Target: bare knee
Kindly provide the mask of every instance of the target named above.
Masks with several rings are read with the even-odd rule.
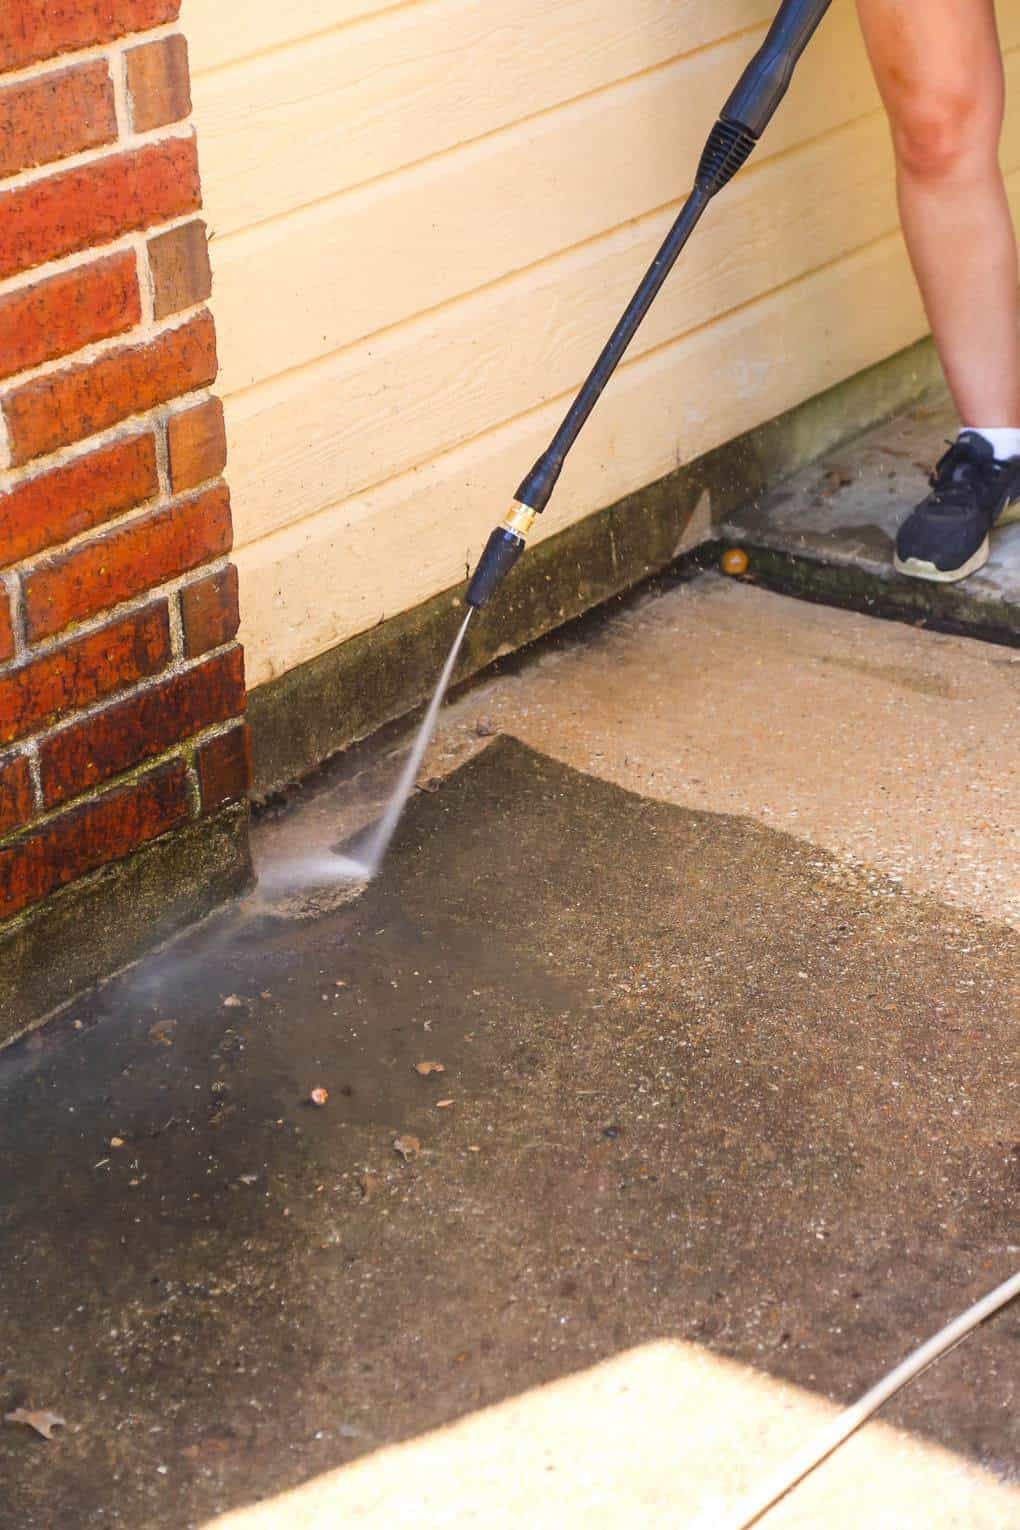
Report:
[[[944,92],[932,97],[914,90],[889,106],[894,145],[900,168],[915,179],[934,181],[948,178],[979,165],[995,162],[1001,128],[1001,114],[980,100],[972,90],[956,93]]]

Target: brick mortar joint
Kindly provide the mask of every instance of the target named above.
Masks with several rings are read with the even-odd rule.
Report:
[[[128,51],[132,48],[151,41],[157,41],[183,31],[180,18],[146,29],[136,30],[105,41],[93,43],[50,55],[0,73],[0,90],[8,85],[26,83],[54,72],[99,59],[109,60],[111,53]]]
[[[168,501],[174,497],[171,482],[167,420],[167,416],[162,410],[155,415],[153,420],[157,477],[160,495]]]
[[[171,651],[171,663],[182,664],[185,657],[185,643],[183,613],[181,602],[182,589],[188,587],[182,585],[177,588],[169,598],[168,604]]]
[[[140,612],[162,599],[170,600],[182,590],[206,577],[225,572],[233,564],[230,556],[225,554],[150,588],[94,615],[70,626],[27,647],[19,662],[11,661],[0,666],[0,677],[16,672],[24,664],[49,657],[71,643],[90,636],[106,627]]]
[[[115,693],[73,710],[51,726],[38,729],[17,741],[17,748],[22,749],[45,744],[85,722],[89,722],[122,704],[164,686],[168,680],[185,677],[209,661],[221,657],[240,645],[234,637],[194,658],[172,657],[166,666],[154,674],[133,682]],[[179,748],[185,740],[173,746]]]
[[[158,220],[141,230],[134,230],[59,257],[42,262],[24,271],[14,273],[0,280],[0,300],[23,290],[28,291],[50,279],[132,250],[138,240],[145,241],[197,221],[205,221],[200,207],[166,219]]]
[[[147,500],[60,543],[51,545],[10,566],[8,573],[21,580],[51,566],[55,560],[76,552],[90,543],[101,540],[104,535],[127,529],[162,511],[177,509],[190,503],[219,487],[226,488],[225,480],[218,477],[178,495],[165,496],[160,490]],[[56,647],[96,625],[102,625],[102,612],[72,623],[58,632],[46,635],[34,641],[25,634],[24,652],[26,657],[32,657],[52,647]],[[196,570],[190,569],[152,586],[152,591],[175,590],[183,583],[189,583]],[[140,597],[133,596],[107,609],[107,613],[135,604]],[[198,567],[204,569],[231,559],[225,552]]]
[[[38,917],[40,910],[74,894],[74,890],[82,884],[108,875],[125,858],[119,857],[92,869],[73,881],[55,889],[43,899],[29,904],[16,913],[0,918],[0,939],[16,935],[18,930]],[[198,820],[192,820],[141,842],[134,853],[141,853],[153,846],[161,846],[186,830],[196,830],[203,822],[212,824],[237,815],[240,803],[228,803],[215,809]],[[37,1022],[30,1022],[24,1030],[5,1038],[5,1046],[34,1029],[38,1023],[59,1013],[64,1013],[82,998],[79,994],[59,1003]]]
[[[195,745],[189,740],[188,745],[183,752],[186,768],[186,791],[189,803],[189,809],[192,820],[200,819],[202,811],[201,787],[195,760]]]
[[[178,497],[166,495],[159,484],[155,493],[148,498],[76,534],[33,553],[9,566],[10,570],[23,578],[29,577],[41,569],[51,566],[53,560],[75,552],[88,543],[101,539],[105,534],[124,529],[160,511],[185,502],[194,497],[193,491]],[[54,640],[60,641],[60,634],[52,634],[32,644],[26,638],[26,648],[34,653]]]
[[[20,578],[15,571],[0,573],[0,586],[6,591],[8,599],[14,650],[11,660],[0,666],[0,674],[8,667],[16,668],[25,655],[28,647],[25,629],[24,613]]]
[[[129,330],[89,344],[72,353],[53,358],[5,378],[0,389],[0,403],[6,402],[7,397],[23,388],[63,372],[92,365],[119,351],[137,349],[160,340],[166,335],[184,327],[205,312],[209,312],[207,303],[202,301],[161,320],[145,320],[144,303],[141,321]],[[142,284],[139,280],[140,299]]]
[[[165,142],[196,140],[196,133],[193,116],[191,113],[178,121],[142,131],[133,130],[108,143],[78,152],[55,162],[29,167],[4,179],[2,189],[4,193],[13,193],[38,183],[132,153],[138,150]]]
[[[124,50],[111,48],[106,55],[109,75],[112,87],[118,136],[118,140],[124,142],[132,133],[132,124],[127,85],[127,72]]]
[[[118,422],[100,431],[22,464],[0,470],[0,494],[10,492],[35,479],[70,465],[92,454],[141,434],[162,415],[169,417],[205,403],[216,395],[212,384],[186,392]],[[5,421],[0,407],[0,429]]]
[[[44,811],[44,798],[38,748],[30,739],[22,752],[27,760],[31,780],[35,812],[32,822]]]
[[[141,316],[138,328],[143,331],[150,329],[156,322],[154,308],[154,286],[147,243],[149,235],[148,230],[135,233],[130,238],[135,255],[136,273],[140,303]]]
[[[211,725],[184,740],[177,741],[166,750],[134,765],[111,779],[85,789],[78,795],[36,815],[32,820],[0,836],[0,852],[16,847],[20,842],[69,814],[132,786],[176,760],[188,766],[187,751],[193,753],[203,745],[237,727],[244,721],[245,715],[243,711]]]

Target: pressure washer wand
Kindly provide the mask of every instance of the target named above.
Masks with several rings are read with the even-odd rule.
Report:
[[[831,0],[784,0],[760,49],[748,65],[711,132],[701,158],[693,190],[617,326],[550,443],[523,480],[504,523],[491,534],[465,596],[470,607],[481,608],[513,567],[525,548],[526,537],[536,515],[546,509],[567,455],[711,200],[742,168],[784,97],[800,57],[831,4]]]

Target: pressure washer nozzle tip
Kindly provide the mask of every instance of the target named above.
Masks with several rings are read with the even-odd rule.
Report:
[[[468,606],[478,609],[486,603],[516,563],[525,547],[525,539],[503,525],[492,532],[472,577],[466,596]]]

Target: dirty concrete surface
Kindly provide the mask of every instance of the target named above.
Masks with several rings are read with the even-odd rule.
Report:
[[[1008,790],[1017,737],[1015,656],[1007,650],[805,605],[712,577],[629,603],[611,620],[544,649],[453,702],[383,876],[361,893],[299,887],[250,900],[69,1011],[59,1023],[0,1056],[1,1405],[53,1409],[68,1421],[49,1445],[21,1426],[0,1428],[0,1526],[202,1526],[233,1510],[241,1524],[427,1523],[685,1524],[771,1470],[815,1425],[1019,1265],[1017,810]],[[765,1525],[1020,1525],[1020,1314],[1012,1308],[940,1363]],[[371,815],[386,785],[376,750],[340,765],[259,832],[264,862],[340,843]]]
[[[659,598],[636,599],[596,632],[549,647],[526,671],[497,681],[452,710],[445,759],[460,759],[474,747],[471,718],[482,714],[492,727],[511,732],[540,751],[644,794],[708,811],[747,815],[900,880],[904,885],[1017,926],[1020,922],[1020,817],[1011,764],[1020,749],[1020,651],[800,602],[711,575]]]

